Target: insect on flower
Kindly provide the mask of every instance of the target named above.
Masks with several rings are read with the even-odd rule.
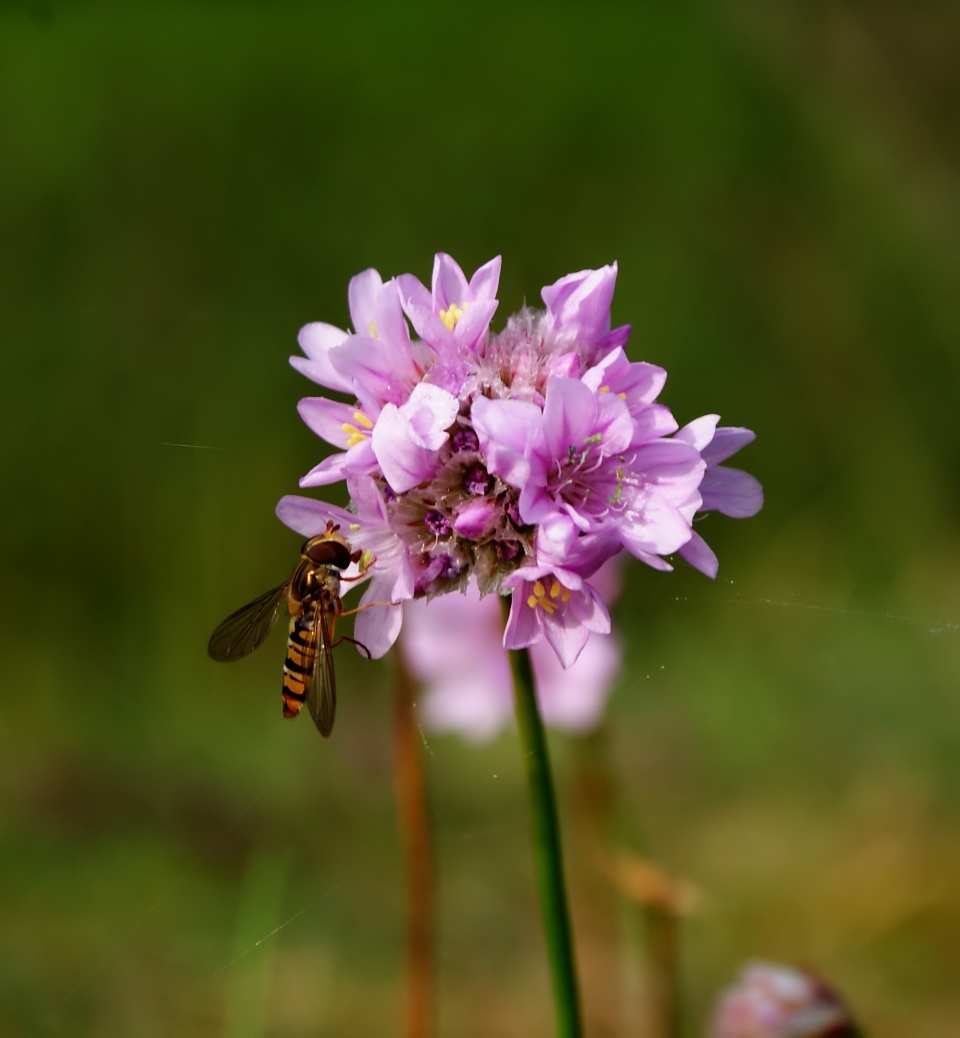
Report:
[[[282,692],[284,717],[296,717],[305,702],[321,736],[328,737],[332,731],[336,707],[336,688],[332,649],[343,641],[353,642],[369,659],[370,653],[361,643],[345,635],[334,641],[334,627],[337,617],[352,615],[360,609],[344,611],[340,596],[341,583],[362,579],[374,561],[369,552],[353,548],[339,532],[339,526],[329,521],[325,530],[305,542],[301,550],[301,559],[289,580],[265,593],[224,620],[213,633],[208,644],[208,653],[215,661],[230,662],[246,657],[263,643],[277,619],[281,606],[285,599],[291,617],[284,666]],[[342,574],[352,563],[357,564],[361,570],[357,577],[346,577]]]

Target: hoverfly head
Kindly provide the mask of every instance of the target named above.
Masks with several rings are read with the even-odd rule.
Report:
[[[336,533],[328,531],[307,541],[302,548],[302,554],[318,565],[331,565],[343,570],[350,566],[352,551],[351,546],[343,537]]]

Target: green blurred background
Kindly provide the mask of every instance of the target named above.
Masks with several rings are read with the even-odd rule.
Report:
[[[722,559],[716,584],[685,567],[668,576],[633,566],[615,617],[629,649],[610,707],[609,735],[629,814],[654,859],[702,891],[682,949],[689,1035],[701,1035],[713,996],[748,957],[808,963],[836,981],[875,1037],[947,1038],[960,1030],[960,364],[960,18],[953,3],[733,1],[710,4],[3,4],[0,8],[0,283],[2,516],[0,606],[0,1032],[17,1036],[398,1035],[404,909],[393,796],[389,668],[341,653],[339,726],[331,742],[280,718],[281,638],[233,669],[209,663],[203,647],[214,624],[288,572],[300,540],[274,519],[273,505],[322,454],[294,407],[312,388],[286,364],[303,322],[347,323],[347,279],[367,266],[428,277],[434,251],[450,251],[468,271],[502,252],[501,319],[565,272],[620,261],[614,321],[634,324],[630,353],[671,371],[664,398],[682,422],[710,410],[759,433],[742,462],[766,485],[767,507],[751,521],[709,520],[704,531]],[[441,898],[439,1024],[444,1038],[550,1034],[550,1007],[515,737],[476,749],[452,737],[428,739]],[[591,1035],[646,1035],[643,968],[628,925],[598,923],[597,877],[569,839]],[[568,833],[578,832],[576,741],[554,741]]]

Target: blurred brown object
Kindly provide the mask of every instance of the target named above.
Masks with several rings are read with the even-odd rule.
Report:
[[[433,1031],[434,967],[434,915],[433,858],[425,778],[413,697],[414,687],[399,649],[391,653],[394,669],[395,701],[394,723],[398,814],[405,860],[408,920],[407,924],[405,996],[403,1038],[429,1038]]]

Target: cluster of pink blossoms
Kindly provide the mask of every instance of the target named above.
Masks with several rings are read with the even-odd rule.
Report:
[[[762,488],[751,475],[719,464],[755,438],[749,429],[717,427],[718,415],[706,415],[680,429],[668,408],[656,402],[667,373],[653,364],[629,361],[623,349],[631,328],[609,326],[617,265],[570,274],[541,291],[546,310],[524,309],[508,319],[501,333],[490,333],[500,272],[499,257],[482,266],[469,281],[451,257],[436,255],[431,291],[409,273],[385,282],[372,268],[351,279],[349,297],[353,334],[320,322],[306,325],[298,338],[306,357],[290,358],[295,368],[325,388],[347,395],[353,403],[307,396],[298,409],[311,430],[339,449],[300,480],[305,488],[346,480],[351,500],[349,511],[311,498],[285,496],[276,508],[281,521],[305,536],[317,535],[333,519],[354,545],[375,557],[362,603],[393,602],[358,613],[355,634],[375,658],[385,654],[400,633],[403,602],[466,589],[472,577],[481,595],[496,591],[513,597],[502,644],[511,650],[547,641],[565,668],[576,660],[592,632],[609,633],[609,613],[590,579],[605,562],[623,549],[658,570],[672,569],[665,557],[675,553],[712,578],[717,572],[717,557],[693,528],[694,516],[710,510],[745,518],[762,507]]]

